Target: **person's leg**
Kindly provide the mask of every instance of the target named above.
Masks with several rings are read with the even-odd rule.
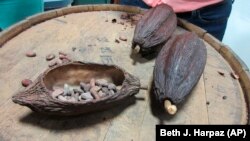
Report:
[[[120,4],[124,5],[137,6],[143,8],[147,8],[145,9],[151,8],[149,6],[145,4],[142,0],[120,0]]]
[[[191,16],[183,16],[181,13],[179,17],[183,18],[196,25],[204,29],[215,37],[221,41],[222,41],[226,28],[228,19],[230,15],[232,6],[232,0],[225,0],[224,2],[210,6],[194,11],[192,12],[194,13],[189,15]]]

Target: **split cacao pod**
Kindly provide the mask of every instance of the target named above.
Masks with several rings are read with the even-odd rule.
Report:
[[[132,48],[135,48],[138,44],[141,52],[144,53],[151,51],[152,51],[153,48],[158,47],[158,46],[163,44],[168,40],[175,30],[177,25],[177,19],[175,14],[172,8],[169,6],[165,4],[161,4],[145,12],[141,19],[138,22],[135,29],[134,34],[132,46]]]
[[[196,34],[190,32],[186,32],[186,33],[172,37],[163,47],[156,59],[154,71],[154,92],[157,100],[163,103],[163,101],[166,109],[166,106],[171,106],[171,103],[176,104],[182,102],[187,95],[191,93],[192,90],[199,80],[204,70],[206,62],[207,54],[205,44],[200,40]],[[174,114],[177,110],[176,107],[171,107],[175,108],[167,112]]]
[[[107,65],[90,63],[86,63],[75,61],[67,63],[58,65],[48,69],[43,73],[24,91],[18,93],[12,97],[13,102],[28,107],[34,111],[39,112],[44,114],[55,115],[61,115],[65,116],[72,115],[77,115],[90,112],[95,111],[106,109],[121,103],[123,101],[131,96],[138,93],[140,88],[140,82],[138,78],[128,73],[124,70],[114,65]],[[121,87],[115,95],[111,95],[90,101],[76,102],[63,101],[56,99],[52,97],[53,86],[60,86],[66,83],[72,86],[76,86],[80,84],[80,82],[89,82],[92,78],[99,79],[105,79]]]

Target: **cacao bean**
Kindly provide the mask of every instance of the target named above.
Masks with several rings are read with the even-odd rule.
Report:
[[[72,96],[76,99],[77,102],[79,99],[79,97],[81,93],[76,93]]]
[[[88,92],[89,91],[91,87],[90,84],[87,84],[83,82],[80,83],[80,87],[84,92]]]
[[[109,83],[108,85],[108,89],[111,90],[116,90],[116,85],[112,83]]]
[[[118,38],[122,41],[127,41],[127,38],[123,36],[121,36]]]
[[[114,90],[109,90],[109,95],[114,95],[115,94]]]
[[[102,91],[99,91],[98,94],[100,97],[105,97],[106,95],[107,94]]]
[[[63,63],[67,63],[71,61],[70,59],[66,58],[65,58],[60,61]]]
[[[64,91],[63,96],[71,95],[70,89],[68,84],[64,84]]]
[[[23,79],[25,80],[22,80],[21,84],[22,82],[22,86],[27,87],[31,84],[32,84],[32,81],[28,79]]]
[[[154,75],[154,89],[153,89],[157,99],[161,102],[165,101],[166,99],[171,101],[173,104],[177,104],[183,101],[186,96],[191,93],[192,90],[199,80],[202,74],[205,67],[207,55],[206,48],[205,44],[200,40],[196,34],[188,32],[177,36],[170,39],[164,46],[161,50],[157,57],[155,62]]]
[[[62,51],[57,52],[60,54],[58,55],[67,56],[67,53],[66,53]]]
[[[64,93],[63,89],[55,89],[52,93],[52,97],[55,98],[56,98],[60,95]]]
[[[60,60],[67,59],[68,59],[67,56],[60,54],[59,57]]]
[[[95,79],[93,77],[90,81],[90,85],[91,87],[95,87]]]
[[[106,87],[108,86],[108,81],[104,79],[97,79],[95,83],[96,83],[97,86]]]
[[[75,97],[71,97],[67,100],[70,102],[77,102],[79,100],[75,99]]]
[[[90,90],[90,92],[92,95],[96,100],[100,99],[100,95],[99,97],[98,92],[97,90],[100,88],[92,87]]]
[[[35,57],[36,55],[37,54],[33,51],[28,51],[27,53],[26,51],[26,56],[29,57]]]
[[[67,101],[67,100],[64,96],[60,95],[59,94],[58,99],[62,101]]]
[[[90,91],[92,90],[93,91],[99,92],[101,89],[101,87],[97,86],[93,86],[95,87],[92,87]]]
[[[107,87],[103,87],[102,86],[101,91],[108,95],[109,93],[109,89]]]
[[[82,93],[81,96],[82,99],[87,100],[93,100],[94,99],[90,92],[85,92],[87,93]]]
[[[67,101],[71,99],[71,96],[63,96],[65,97]]]
[[[74,88],[73,90],[74,94],[79,94],[83,92],[79,89]]]
[[[78,100],[79,101],[80,101],[84,100],[81,95],[79,95]]]
[[[55,57],[55,55],[53,54],[49,54],[46,56],[46,60],[49,61],[54,59]]]

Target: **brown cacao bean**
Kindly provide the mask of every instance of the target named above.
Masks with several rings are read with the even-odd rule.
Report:
[[[109,93],[109,89],[106,87],[102,87],[101,91],[108,95]]]
[[[108,85],[108,89],[111,90],[116,90],[116,85],[112,83],[109,83]]]
[[[118,38],[122,41],[127,41],[127,38],[123,36],[121,36]]]
[[[26,56],[29,57],[35,57],[36,55],[37,54],[33,51],[28,51],[27,53],[26,51]]]
[[[80,87],[84,92],[88,92],[89,91],[91,87],[90,84],[87,84],[83,82],[80,83]]]
[[[60,60],[67,59],[68,59],[67,56],[60,54],[59,57]]]
[[[90,91],[93,90],[97,92],[99,92],[101,89],[101,87],[97,86],[93,86],[95,87],[92,87]]]
[[[102,91],[99,91],[98,94],[100,97],[105,97],[107,94]]]
[[[66,53],[62,51],[57,52],[59,53],[59,55],[67,56],[67,53]]]
[[[26,87],[30,85],[31,83],[32,85],[32,81],[28,79],[23,79],[25,80],[21,80],[23,81],[21,82],[24,87]]]
[[[100,99],[100,96],[98,95],[98,91],[95,90],[98,90],[94,87],[93,86],[90,90],[90,92],[92,95],[96,100]]]
[[[104,79],[97,79],[95,83],[96,83],[97,86],[106,87],[108,86],[108,81]]]
[[[68,84],[64,84],[64,91],[63,95],[66,96],[70,96],[71,94],[70,88]]]
[[[95,87],[95,79],[93,77],[90,81],[90,85],[91,87]]]
[[[62,101],[67,101],[67,100],[64,96],[60,95],[59,94],[58,99]]]
[[[109,90],[109,95],[114,95],[115,94],[114,90]]]
[[[54,59],[55,57],[55,55],[53,54],[49,54],[46,56],[46,60],[49,61]]]
[[[87,100],[93,100],[94,99],[90,92],[85,92],[87,93],[82,93],[81,96],[82,99]]]

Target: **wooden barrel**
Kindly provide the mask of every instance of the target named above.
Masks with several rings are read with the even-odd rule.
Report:
[[[73,117],[52,117],[35,113],[26,107],[15,104],[10,99],[16,92],[24,89],[20,83],[22,79],[27,78],[33,80],[47,68],[49,63],[45,58],[47,54],[52,53],[56,54],[58,59],[58,51],[64,51],[77,60],[88,62],[107,63],[113,63],[123,68],[132,74],[139,77],[142,84],[151,85],[154,60],[147,60],[136,55],[131,55],[131,43],[135,26],[130,22],[120,18],[121,14],[125,12],[134,13],[139,13],[143,11],[141,8],[116,5],[89,5],[66,8],[48,12],[28,18],[5,31],[0,35],[0,108],[0,128],[0,140],[28,140],[31,138],[39,140],[116,140],[148,140],[150,141],[155,139],[155,124],[247,124],[248,120],[249,108],[247,104],[250,100],[250,74],[248,69],[236,55],[228,47],[217,40],[205,31],[183,20],[179,20],[179,26],[175,34],[183,33],[186,30],[196,32],[206,45],[208,54],[206,66],[202,77],[190,96],[180,105],[178,113],[173,116],[158,111],[150,97],[151,94],[149,90],[141,90],[135,97],[130,99],[124,104],[105,111]],[[25,53],[31,50],[36,52],[37,56],[32,58],[25,57]],[[239,79],[232,78],[231,73],[239,75]],[[122,36],[128,40],[126,41],[118,39]]]

